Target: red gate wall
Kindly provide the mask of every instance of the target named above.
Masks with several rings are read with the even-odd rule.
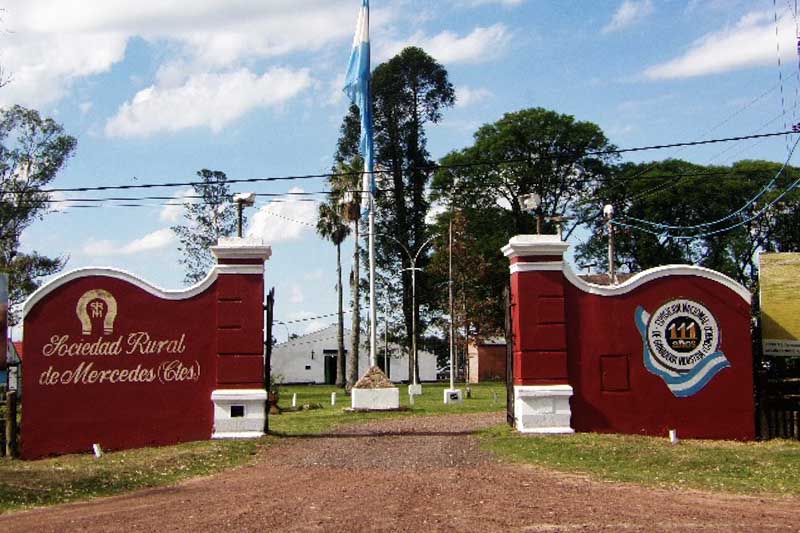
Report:
[[[678,268],[665,270],[666,277],[648,279],[647,272],[640,277],[641,284],[627,292],[611,296],[592,294],[568,282],[565,287],[567,325],[568,371],[575,393],[572,399],[573,428],[579,431],[633,433],[664,436],[673,428],[683,437],[751,440],[755,438],[755,412],[753,390],[753,367],[750,328],[750,305],[734,291],[718,282],[692,274],[679,274]],[[700,302],[713,312],[721,330],[720,348],[730,364],[691,397],[677,397],[669,390],[662,379],[648,371],[643,364],[643,340],[634,322],[634,313],[639,305],[651,312],[665,302],[677,298]]]
[[[95,442],[107,450],[166,444],[211,438],[215,417],[213,390],[263,388],[263,257],[234,258],[236,250],[225,255],[204,281],[185,291],[162,291],[126,273],[109,269],[83,269],[69,273],[41,288],[26,302],[24,324],[23,420],[21,438],[21,456],[26,459],[71,452],[89,451]]]
[[[512,264],[512,296],[514,304],[514,376],[515,396],[523,400],[516,404],[518,428],[524,431],[542,432],[579,431],[612,432],[665,436],[670,429],[676,429],[681,437],[751,440],[755,438],[752,353],[750,329],[750,295],[745,288],[719,273],[692,266],[670,266],[646,271],[621,284],[609,287],[589,284],[578,277],[563,262],[563,253],[568,247],[554,236],[518,236],[504,250]],[[718,352],[722,352],[728,364],[690,395],[682,397],[671,391],[664,379],[645,366],[645,341],[634,317],[640,309],[652,314],[664,304],[673,301],[694,302],[709,310],[718,329]]]

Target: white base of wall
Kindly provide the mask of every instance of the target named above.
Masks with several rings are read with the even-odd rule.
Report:
[[[573,388],[568,385],[537,385],[535,386],[514,386],[514,412],[516,429],[522,433],[563,434],[575,433],[570,425],[571,413],[569,400],[573,394]]]
[[[265,419],[265,405],[267,394],[265,390],[257,389],[224,389],[212,391],[211,398],[214,403],[214,431],[211,439],[234,438],[257,438],[262,437]]]
[[[461,389],[447,389],[443,391],[444,393],[444,404],[463,404],[463,393]]]
[[[351,391],[352,409],[357,410],[380,410],[399,409],[400,405],[399,392],[399,388],[393,386],[392,388],[370,389],[363,389],[353,388]]]
[[[211,438],[216,440],[219,439],[243,439],[258,438],[266,435],[262,432],[246,431],[244,432],[226,432],[222,433],[218,432],[213,433]]]
[[[409,384],[408,387],[408,394],[410,395],[414,395],[418,396],[422,395],[422,384]]]

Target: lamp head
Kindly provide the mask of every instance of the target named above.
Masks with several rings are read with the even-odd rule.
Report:
[[[541,196],[535,192],[530,194],[522,195],[520,198],[523,208],[527,211],[534,211],[538,210],[541,204]]]
[[[249,207],[254,205],[256,196],[255,192],[247,192],[245,193],[236,193],[233,197],[234,202],[243,206]]]

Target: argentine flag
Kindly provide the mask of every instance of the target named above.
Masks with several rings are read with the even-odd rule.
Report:
[[[359,108],[361,117],[361,128],[360,151],[364,159],[364,172],[362,188],[362,213],[372,208],[371,203],[372,197],[375,190],[374,167],[374,156],[370,56],[369,23],[369,0],[362,0],[362,5],[359,15],[351,54],[345,79],[344,91],[355,105]]]

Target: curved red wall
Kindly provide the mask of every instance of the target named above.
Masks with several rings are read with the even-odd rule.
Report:
[[[127,281],[107,276],[90,276],[72,280],[56,288],[35,304],[26,315],[24,326],[24,386],[21,455],[27,459],[62,453],[90,451],[93,443],[98,443],[105,449],[120,449],[211,438],[213,422],[213,405],[210,398],[217,381],[217,314],[216,281],[198,295],[182,300],[164,300]],[[117,315],[110,333],[103,326],[109,305],[100,298],[92,299],[98,316],[90,316],[91,332],[87,334],[76,307],[85,293],[102,289],[112,295],[117,304]],[[111,341],[104,351],[120,351],[115,355],[89,355],[93,348],[68,348],[75,343],[93,343]],[[70,351],[87,350],[86,354],[66,355]],[[155,344],[145,345],[142,341],[148,338]],[[91,369],[84,373],[80,371],[91,365]]]
[[[678,275],[653,280],[620,296],[603,296],[586,293],[569,282],[565,284],[569,382],[574,388],[572,403],[572,427],[579,431],[635,433],[664,436],[671,429],[677,429],[680,437],[753,440],[755,436],[752,351],[750,329],[750,305],[733,290],[717,282],[697,276]],[[720,333],[720,350],[730,362],[700,390],[690,397],[675,397],[661,378],[649,372],[643,362],[643,341],[633,319],[636,309],[641,306],[651,313],[663,303],[678,298],[696,301],[709,309],[716,319]]]

